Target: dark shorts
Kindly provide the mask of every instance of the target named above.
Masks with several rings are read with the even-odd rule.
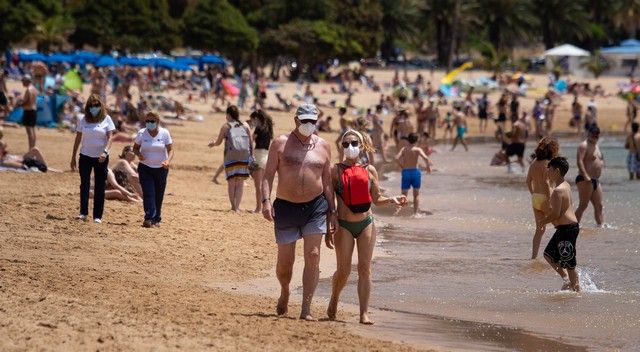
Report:
[[[556,226],[556,231],[550,240],[544,251],[544,255],[555,263],[559,264],[563,268],[573,269],[577,266],[576,253],[576,242],[579,232],[579,226],[576,222],[575,224],[563,225]]]
[[[297,241],[306,235],[317,234],[325,234],[327,230],[326,222],[329,209],[328,203],[323,193],[309,202],[301,203],[295,203],[277,198],[273,203],[275,235],[276,243],[281,244],[285,244]]]
[[[594,192],[598,187],[599,185],[599,183],[598,179],[594,178],[591,178],[591,182],[593,187]],[[586,181],[585,180],[584,176],[580,175],[578,175],[577,177],[576,175],[575,181],[576,185],[580,182]]]
[[[8,103],[7,97],[3,91],[0,91],[0,106],[6,106]]]
[[[500,122],[505,122],[506,120],[506,114],[504,113],[499,113],[497,121]]]
[[[41,162],[34,158],[28,157],[23,159],[23,165],[28,169],[33,167],[37,168],[40,172],[47,172],[48,168],[47,165]]]
[[[487,119],[488,117],[487,111],[483,110],[480,110],[478,113],[479,120],[480,119]]]
[[[35,110],[24,110],[23,115],[23,122],[22,122],[25,127],[33,127],[36,125],[37,117],[37,111]]]
[[[523,143],[512,143],[508,145],[507,146],[505,151],[507,156],[510,157],[515,155],[521,158],[523,157],[525,149],[525,144]]]

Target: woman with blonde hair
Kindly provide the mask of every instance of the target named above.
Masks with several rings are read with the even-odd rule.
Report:
[[[537,256],[542,237],[546,228],[537,225],[547,214],[549,210],[549,200],[551,192],[551,188],[546,177],[547,165],[550,160],[559,155],[559,146],[558,142],[555,138],[545,137],[540,140],[532,157],[533,161],[530,166],[527,175],[526,184],[531,195],[532,206],[536,223],[532,246],[532,254],[531,259],[535,259]]]
[[[331,170],[332,181],[337,198],[338,228],[335,235],[327,234],[326,241],[329,248],[335,246],[337,262],[337,268],[332,280],[332,294],[327,312],[329,319],[335,319],[340,294],[346,283],[351,270],[351,262],[354,246],[358,248],[358,293],[360,305],[360,324],[374,324],[368,314],[368,309],[371,286],[371,262],[375,241],[371,204],[379,205],[392,204],[402,206],[406,204],[406,197],[402,195],[390,198],[382,196],[380,190],[377,171],[372,165],[363,164],[361,160],[362,155],[373,151],[372,145],[360,132],[353,130],[347,130],[342,136],[340,144],[344,152],[344,161],[335,165]]]
[[[76,160],[79,146],[81,145],[78,166],[81,181],[80,186],[80,212],[78,219],[85,220],[88,214],[88,206],[90,194],[90,180],[92,169],[94,174],[94,202],[93,213],[94,223],[101,223],[104,206],[106,182],[108,173],[109,155],[113,135],[116,128],[105,107],[103,102],[97,94],[91,94],[85,105],[84,116],[77,125],[75,138],[70,166],[73,172],[76,168]]]

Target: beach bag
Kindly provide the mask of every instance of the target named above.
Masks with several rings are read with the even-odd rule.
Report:
[[[227,133],[225,144],[225,160],[246,161],[250,160],[252,154],[251,151],[251,142],[248,129],[240,122],[229,123],[229,129]]]
[[[354,213],[362,213],[367,211],[370,209],[372,200],[370,193],[369,173],[366,165],[363,166],[359,165],[347,166],[342,164],[338,164],[340,171],[340,178],[343,187],[342,198],[346,206]]]

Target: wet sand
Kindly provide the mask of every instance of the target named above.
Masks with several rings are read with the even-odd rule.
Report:
[[[209,180],[222,159],[222,149],[209,150],[206,145],[217,133],[224,120],[223,114],[213,112],[202,102],[187,104],[206,118],[202,123],[190,122],[170,128],[175,144],[176,156],[170,172],[162,228],[142,229],[142,205],[107,200],[103,225],[77,222],[79,176],[73,173],[52,174],[0,172],[0,320],[1,350],[31,350],[48,348],[117,350],[130,349],[144,350],[205,349],[228,350],[409,350],[443,345],[422,339],[410,346],[379,340],[412,341],[409,336],[385,332],[383,324],[392,324],[393,318],[386,319],[385,311],[373,313],[379,325],[370,329],[358,326],[354,308],[339,311],[340,322],[305,323],[297,320],[299,298],[294,297],[288,318],[276,318],[272,290],[246,288],[261,278],[276,284],[273,269],[276,251],[271,225],[253,213],[229,213],[225,184],[215,185]],[[52,167],[67,170],[72,151],[73,133],[39,128],[38,144]],[[624,103],[614,96],[601,102],[601,123],[605,126],[622,128]],[[12,154],[26,152],[26,137],[23,129],[4,128],[4,134]],[[275,112],[276,132],[282,133],[294,127],[291,114]],[[248,180],[241,208],[249,210],[255,207],[253,184]],[[435,326],[425,326],[435,341],[463,341],[459,335],[443,336]],[[379,95],[371,91],[354,95],[355,104],[373,104]],[[327,299],[320,294],[314,303],[314,315],[323,318]],[[332,251],[323,250],[323,278],[330,276]],[[568,110],[560,109],[558,127],[563,128],[568,120]],[[294,84],[285,84],[280,89],[289,97],[297,90]],[[320,95],[321,102],[345,97],[328,93]],[[113,148],[111,163],[125,144],[116,143]],[[374,73],[378,79],[392,76],[390,71]],[[470,121],[470,135],[477,135],[474,119]],[[317,95],[329,85],[313,85]],[[332,133],[321,135],[332,142],[337,135]],[[186,94],[174,94],[177,99],[186,103]],[[327,113],[337,116],[334,108],[323,108]],[[16,82],[10,82],[9,88],[21,90]],[[271,90],[269,104],[276,105]],[[606,78],[612,82],[622,81],[617,78]],[[300,256],[295,267],[301,268]],[[462,221],[451,226],[465,226]],[[380,306],[374,297],[373,306]],[[402,310],[393,306],[386,309]]]

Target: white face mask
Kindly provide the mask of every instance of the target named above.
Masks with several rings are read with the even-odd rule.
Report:
[[[349,145],[349,147],[345,149],[344,150],[345,156],[349,159],[354,159],[360,156],[360,149],[359,147],[355,147],[351,145]]]
[[[312,135],[315,131],[316,129],[316,125],[311,123],[303,123],[305,124],[300,124],[300,126],[298,128],[299,133],[306,137],[308,137]]]

